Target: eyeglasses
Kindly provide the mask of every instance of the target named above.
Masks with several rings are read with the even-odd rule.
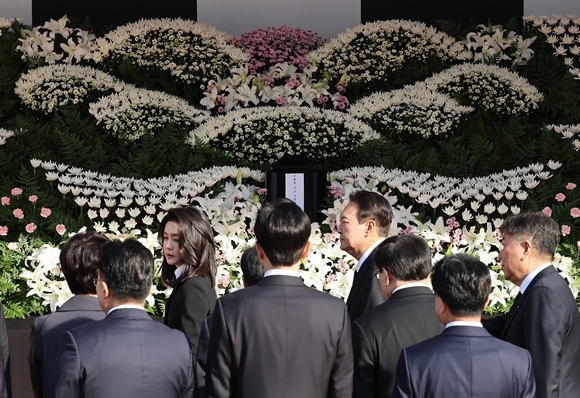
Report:
[[[107,281],[103,279],[95,278],[94,277],[93,281],[95,288],[97,285],[98,281],[104,281],[102,282],[107,283]]]

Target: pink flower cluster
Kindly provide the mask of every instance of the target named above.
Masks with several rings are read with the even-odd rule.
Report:
[[[305,56],[311,51],[322,45],[324,41],[317,33],[299,28],[282,27],[270,27],[266,29],[261,28],[232,38],[230,43],[243,49],[251,55],[248,67],[250,73],[254,74],[271,66],[277,63],[288,62],[293,64],[301,69],[305,68],[309,63]]]

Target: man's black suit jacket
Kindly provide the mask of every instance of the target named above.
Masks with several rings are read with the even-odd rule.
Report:
[[[375,254],[377,250],[376,247],[363,263],[360,268],[355,274],[352,287],[346,302],[349,316],[351,321],[358,319],[363,314],[370,309],[386,301],[382,294],[377,276],[378,270],[375,265]]]
[[[527,351],[492,337],[484,328],[471,326],[453,326],[446,329],[439,335],[402,350],[396,372],[396,383],[393,393],[393,398],[463,398],[467,397],[478,398],[535,398],[535,389],[531,357]]]
[[[81,326],[66,332],[58,352],[55,371],[53,376],[56,398],[78,398],[82,397],[101,398],[177,398],[192,398],[194,389],[193,359],[187,339],[183,332],[173,329],[153,320],[143,309],[129,308],[120,308],[107,315],[105,319]]]
[[[398,358],[402,348],[415,344],[439,334],[445,328],[435,315],[435,297],[432,291],[426,286],[416,286],[402,289],[394,293],[389,300],[368,311],[355,321],[352,325],[354,360],[355,358],[353,396],[355,398],[391,397],[395,381],[395,375]]]
[[[97,297],[83,296],[73,296],[52,314],[47,315],[36,318],[31,328],[31,341],[28,359],[33,391],[36,398],[48,398],[54,396],[54,391],[48,391],[48,383],[51,379],[55,365],[57,352],[63,337],[67,331],[93,321],[103,319],[105,315],[98,302]]]
[[[207,397],[249,398],[268,397],[317,398],[324,397],[351,398],[353,361],[350,323],[344,301],[305,286],[301,279],[295,276],[273,275],[266,277],[256,285],[225,295],[218,300],[213,318],[208,353],[206,381]]]
[[[543,270],[534,278],[521,297],[512,307],[508,314],[484,321],[484,327],[494,336],[528,350],[531,354],[537,388],[537,398],[557,397],[561,398],[580,397],[580,316],[577,306],[566,281],[561,277],[552,265]]]

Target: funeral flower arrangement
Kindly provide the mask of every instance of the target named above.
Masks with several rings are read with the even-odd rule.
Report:
[[[325,44],[315,33],[284,27],[258,30],[236,39],[205,25],[182,20],[145,20],[119,27],[98,38],[64,18],[34,29],[16,20],[0,19],[0,160],[3,173],[0,182],[2,221],[0,228],[0,297],[10,318],[54,310],[70,296],[57,264],[60,247],[70,235],[89,228],[122,239],[136,237],[154,252],[157,264],[162,260],[157,240],[157,227],[168,208],[196,204],[209,215],[215,234],[218,261],[217,290],[220,296],[241,287],[239,259],[243,251],[254,243],[253,220],[266,195],[263,170],[286,154],[305,154],[321,163],[329,172],[329,190],[324,207],[325,220],[312,226],[313,248],[300,273],[307,285],[345,299],[352,283],[354,259],[341,251],[335,225],[352,189],[369,189],[383,193],[393,205],[395,220],[390,233],[413,233],[427,239],[435,260],[454,252],[469,252],[490,266],[494,283],[491,312],[506,311],[515,292],[497,265],[498,242],[496,230],[506,216],[524,211],[543,211],[558,221],[562,234],[555,265],[578,295],[580,192],[577,188],[580,163],[580,83],[577,42],[579,22],[575,17],[527,17],[523,31],[501,26],[473,26],[459,34],[404,20],[371,23],[351,29]],[[148,300],[151,312],[161,313],[169,290],[158,284]]]

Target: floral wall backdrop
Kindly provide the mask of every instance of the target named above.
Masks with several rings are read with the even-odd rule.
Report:
[[[578,298],[580,228],[579,180],[580,118],[580,17],[525,17],[522,35],[516,20],[501,26],[477,25],[463,28],[449,20],[437,28],[411,21],[393,20],[357,26],[326,42],[316,33],[288,27],[260,29],[235,38],[208,26],[184,20],[146,20],[120,27],[97,38],[86,25],[71,23],[66,17],[32,28],[16,20],[0,19],[0,253],[0,296],[9,317],[22,317],[54,310],[70,296],[58,265],[59,248],[70,235],[89,228],[122,238],[136,237],[161,260],[156,228],[169,207],[196,204],[208,214],[215,232],[219,265],[216,289],[220,295],[241,288],[239,260],[243,251],[254,243],[253,220],[266,195],[264,171],[284,154],[306,154],[329,171],[328,196],[323,211],[327,218],[312,228],[313,249],[300,271],[306,284],[342,298],[348,296],[355,260],[340,250],[335,222],[353,189],[369,189],[382,193],[392,204],[396,215],[390,232],[422,235],[432,248],[434,261],[449,253],[469,252],[490,266],[494,282],[490,312],[506,311],[517,289],[503,278],[496,256],[501,245],[496,232],[504,217],[524,211],[543,211],[560,223],[562,235],[555,264]],[[150,312],[161,313],[169,290],[158,284],[148,300]]]

